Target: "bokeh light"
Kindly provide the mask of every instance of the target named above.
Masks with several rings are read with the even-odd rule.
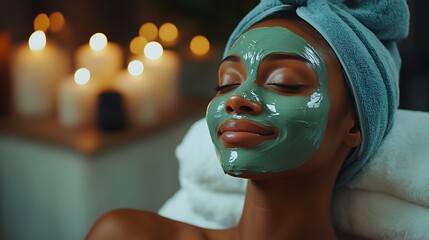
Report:
[[[40,31],[38,30],[45,32],[48,30],[50,23],[49,17],[44,13],[40,13],[42,14],[37,15],[35,19],[34,20],[33,24],[35,32],[36,31]]]
[[[107,44],[107,37],[102,33],[95,33],[90,39],[89,44],[92,49],[96,51],[99,51],[105,48]]]
[[[197,35],[191,40],[190,45],[190,51],[196,55],[200,56],[204,55],[208,53],[210,49],[210,44],[209,40],[205,37],[201,35]]]
[[[53,32],[57,32],[61,30],[64,27],[65,23],[65,19],[62,13],[58,11],[54,12],[49,16],[49,18],[50,23],[49,30]]]
[[[161,57],[163,52],[163,48],[161,44],[157,42],[153,41],[147,44],[144,49],[144,55],[148,58],[152,60],[156,60],[160,58]]]
[[[32,34],[31,35],[28,42],[29,42],[29,48],[33,51],[39,51],[43,49],[46,45],[46,36],[44,32],[40,30],[36,31]]]
[[[82,85],[87,84],[90,79],[90,71],[88,69],[84,68],[81,68],[77,70],[74,75],[74,79],[77,84]]]
[[[144,49],[145,45],[149,42],[143,37],[140,36],[133,38],[131,42],[130,43],[130,49],[131,53],[136,54],[143,54]]]
[[[144,70],[144,66],[142,62],[138,60],[132,60],[128,65],[128,71],[131,75],[136,76],[138,76],[142,74]]]
[[[166,23],[162,25],[161,26],[159,30],[159,37],[161,41],[162,41],[164,45],[170,46],[174,45],[178,38],[179,33],[177,28],[174,24],[170,23]]]
[[[151,23],[150,22],[142,25],[139,30],[139,36],[143,37],[149,41],[151,41],[155,40],[158,36],[158,30],[157,26],[153,23]]]

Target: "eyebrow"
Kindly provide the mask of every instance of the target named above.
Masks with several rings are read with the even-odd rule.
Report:
[[[233,55],[231,55],[227,57],[224,59],[223,59],[221,63],[225,62],[226,61],[237,62],[241,62],[241,61],[240,57]]]
[[[309,63],[309,61],[305,58],[299,55],[291,53],[272,53],[265,57],[263,61],[269,61],[269,62],[287,59],[293,59]],[[235,55],[230,55],[223,59],[221,63],[226,62],[224,61],[237,62],[241,62],[241,58]]]
[[[269,61],[269,62],[281,60],[288,59],[293,59],[301,61],[308,63],[310,62],[305,58],[296,54],[290,53],[272,53],[265,57],[266,58],[262,61]]]

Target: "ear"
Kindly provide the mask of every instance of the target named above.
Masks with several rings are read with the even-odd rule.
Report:
[[[347,131],[343,140],[343,143],[347,146],[351,148],[354,148],[360,145],[362,140],[361,135],[361,133],[359,125],[355,119],[351,119],[348,127],[348,131]]]

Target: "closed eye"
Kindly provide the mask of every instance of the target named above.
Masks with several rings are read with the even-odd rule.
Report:
[[[257,74],[257,81],[260,86],[265,88],[278,94],[287,95],[308,96],[312,94],[319,85],[317,75],[312,65],[305,59],[299,56],[291,55],[287,53],[270,53],[262,62],[259,67]]]
[[[266,86],[273,89],[281,92],[290,93],[298,93],[306,89],[306,86],[301,84],[292,84],[274,83],[267,83]]]
[[[242,84],[236,83],[232,83],[234,84],[230,84],[219,86],[217,86],[215,87],[215,91],[219,93],[217,94],[221,94],[226,93],[235,89]]]

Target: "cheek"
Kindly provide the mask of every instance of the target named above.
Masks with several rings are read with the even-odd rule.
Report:
[[[223,97],[225,96],[217,96],[211,100],[207,107],[206,113],[206,117],[209,119],[222,117],[220,116],[225,112],[224,107],[226,100],[227,99]]]
[[[269,109],[275,109],[271,111],[270,116],[279,121],[283,120],[289,122],[294,122],[307,125],[312,125],[312,127],[325,128],[326,126],[326,121],[328,114],[330,106],[329,101],[329,96],[327,96],[321,92],[317,91],[310,96],[278,96],[272,107],[266,107]],[[315,95],[320,96],[318,100],[315,100]]]
[[[224,110],[224,106],[226,101],[226,97],[222,96],[218,96],[218,97],[213,98],[211,102],[208,105],[206,112],[206,119],[210,132],[211,136],[217,132],[217,129],[222,121],[224,121],[224,120],[226,116],[226,111]]]
[[[338,138],[337,142],[341,141],[341,137],[344,136],[347,126],[347,122],[349,119],[349,113],[352,105],[350,100],[349,91],[346,85],[342,74],[336,73],[338,74],[332,74],[332,77],[330,79],[330,93],[331,109],[329,113],[328,129],[330,133]]]
[[[331,107],[330,111],[328,115],[328,122],[325,135],[319,150],[317,154],[318,158],[323,159],[336,159],[338,154],[338,150],[341,148],[343,139],[346,130],[346,123],[347,117],[343,114],[344,104],[344,100],[338,101],[338,98],[335,97],[335,95],[331,95]],[[330,162],[323,161],[319,164],[329,164]]]

